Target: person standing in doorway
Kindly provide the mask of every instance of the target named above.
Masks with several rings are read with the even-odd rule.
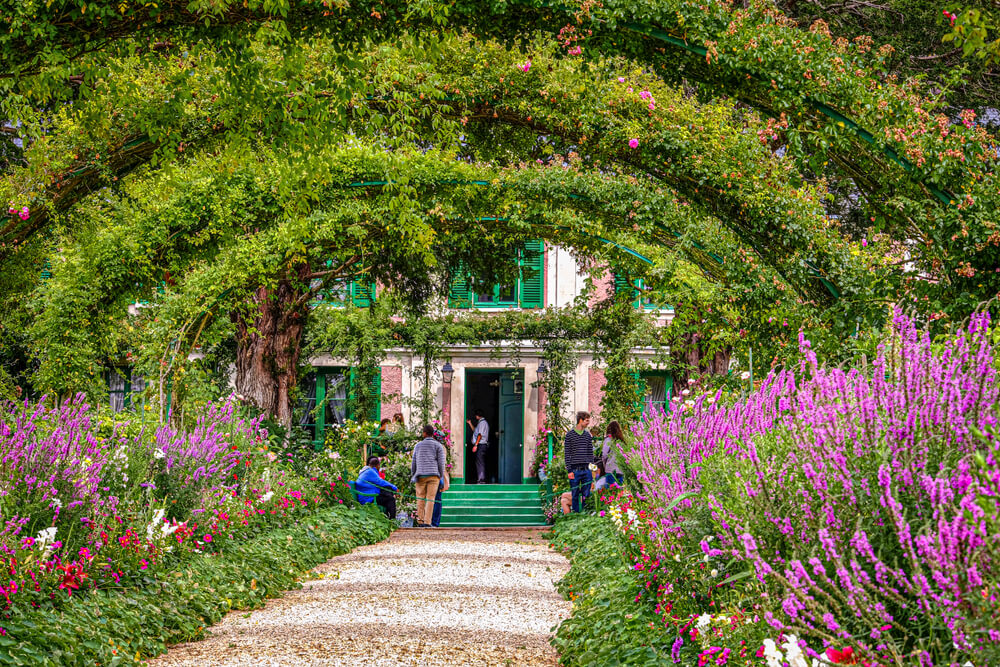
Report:
[[[474,426],[470,420],[466,420],[469,427],[473,429],[472,442],[472,451],[475,457],[477,473],[477,483],[482,484],[486,483],[486,452],[488,448],[489,440],[489,427],[488,423],[484,417],[482,409],[477,409],[474,413],[477,422]]]
[[[567,433],[564,440],[564,446],[565,464],[570,484],[572,499],[572,512],[580,512],[584,501],[590,494],[593,478],[589,466],[594,460],[593,436],[587,429],[590,422],[590,413],[581,410],[576,416],[576,427]]]
[[[443,490],[447,490],[446,471],[447,455],[443,445],[433,437],[435,430],[432,425],[426,424],[422,430],[423,439],[415,445],[411,465],[411,472],[417,498],[417,520],[416,527],[431,527],[434,503],[439,486],[443,485]]]

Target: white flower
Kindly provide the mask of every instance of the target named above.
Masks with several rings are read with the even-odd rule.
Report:
[[[798,644],[797,636],[793,635],[788,635],[787,640],[781,645],[785,650],[785,658],[791,667],[809,667],[809,663]]]
[[[748,371],[744,371],[740,374],[740,378],[743,380],[749,380],[750,376],[750,372]]]
[[[679,554],[675,554],[674,556],[674,560],[678,562],[680,562],[680,556]]]
[[[57,532],[57,528],[53,526],[41,530],[36,537],[36,546],[43,550],[47,550],[48,548],[55,539]]]
[[[152,541],[154,532],[160,525],[163,521],[165,514],[165,510],[161,508],[155,511],[150,523],[147,528],[147,536]]]
[[[260,497],[260,503],[265,503],[269,501],[273,496],[273,491],[269,491]]]
[[[153,453],[153,457],[156,459],[161,459],[165,458],[166,454],[165,453],[162,449],[156,449]]]
[[[769,638],[763,639],[764,656],[768,667],[782,667],[783,655],[777,648],[775,642]]]
[[[697,381],[693,378],[689,378],[687,382],[689,384],[693,384]]]
[[[57,508],[61,509],[63,505],[61,501],[58,497],[53,497],[50,502],[50,506],[54,506]]]
[[[711,621],[711,616],[708,614],[701,614],[697,619],[696,626],[701,633],[710,625]]]
[[[718,570],[714,568],[710,571],[711,576],[714,577],[718,576]]]
[[[681,395],[686,396],[690,394],[690,390],[686,389],[684,389],[683,391],[682,389]]]

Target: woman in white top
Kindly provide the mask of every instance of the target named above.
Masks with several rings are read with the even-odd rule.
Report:
[[[609,484],[614,483],[621,485],[623,480],[623,476],[621,471],[617,464],[616,458],[619,450],[625,443],[625,437],[618,421],[614,420],[609,423],[607,429],[607,436],[604,440],[603,444],[602,453],[606,475]]]

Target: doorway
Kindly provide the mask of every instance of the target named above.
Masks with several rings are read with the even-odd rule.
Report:
[[[486,481],[493,484],[522,484],[523,441],[524,387],[523,370],[477,370],[467,369],[465,383],[465,419],[475,425],[475,412],[480,409],[490,428],[489,443],[486,455]],[[472,451],[472,429],[466,422],[464,431],[465,455],[465,467],[464,472],[467,483],[474,483],[477,478],[475,455]]]

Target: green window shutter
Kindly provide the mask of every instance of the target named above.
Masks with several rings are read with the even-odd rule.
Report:
[[[448,308],[454,308],[467,309],[472,307],[472,291],[469,279],[464,275],[459,275],[454,278],[449,292],[448,301]]]
[[[544,246],[541,240],[528,241],[525,245],[522,262],[521,277],[522,282],[521,287],[520,304],[521,308],[532,309],[544,308]]]
[[[381,368],[373,378],[369,388],[372,398],[372,405],[369,417],[370,421],[377,423],[381,420]]]
[[[361,283],[358,279],[354,279],[350,284],[350,296],[355,307],[362,308],[368,308],[374,300],[374,290],[373,286]]]
[[[614,276],[614,292],[616,295],[623,292],[631,293],[635,297],[633,305],[637,308],[639,308],[641,304],[638,290],[634,289],[629,283],[625,275],[615,271]]]

